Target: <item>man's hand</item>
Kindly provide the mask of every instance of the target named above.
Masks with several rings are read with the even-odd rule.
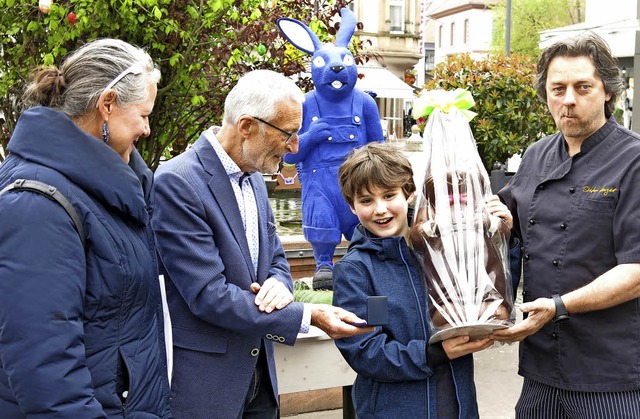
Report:
[[[502,342],[518,342],[540,330],[543,326],[553,319],[556,311],[553,299],[549,298],[539,298],[534,301],[528,303],[524,303],[519,306],[520,310],[524,313],[528,313],[527,318],[511,327],[507,329],[497,330],[490,335],[490,338]]]
[[[442,347],[450,360],[476,352],[487,348],[493,345],[494,342],[491,338],[487,338],[471,341],[469,336],[458,336],[442,341]]]
[[[354,323],[365,321],[354,314],[341,308],[326,304],[312,304],[311,320],[311,324],[323,330],[327,335],[333,339],[343,338],[365,333],[372,332],[376,329],[372,326],[362,327],[353,326]]]
[[[252,283],[250,287],[251,291],[255,294],[257,294],[254,300],[260,311],[270,313],[275,309],[281,309],[285,307],[293,301],[293,295],[282,282],[278,281],[276,278],[270,277],[261,285],[257,283]]]

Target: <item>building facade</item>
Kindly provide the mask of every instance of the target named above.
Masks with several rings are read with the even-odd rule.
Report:
[[[434,50],[434,64],[445,61],[449,56],[461,53],[470,53],[473,58],[484,58],[490,51],[493,27],[493,15],[490,6],[498,3],[498,0],[486,0],[482,1],[466,0],[435,0],[429,2],[425,11],[428,21],[432,22],[428,27],[433,30]]]
[[[349,6],[363,24],[363,29],[355,33],[360,39],[371,41],[371,46],[367,48],[380,57],[377,64],[388,69],[393,73],[402,78],[406,70],[412,68],[422,57],[420,53],[421,34],[420,15],[421,0],[354,0]]]
[[[385,136],[388,140],[400,140],[406,137],[409,130],[406,126],[407,113],[414,99],[414,90],[418,85],[416,80],[407,85],[405,75],[415,76],[414,66],[423,58],[422,43],[421,7],[424,0],[354,0],[348,5],[362,24],[362,29],[354,33],[360,40],[367,43],[366,50],[375,57],[359,68],[361,78],[356,86],[361,89],[375,93],[375,99],[378,106]]]

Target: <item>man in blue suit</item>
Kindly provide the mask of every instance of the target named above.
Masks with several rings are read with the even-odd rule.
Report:
[[[317,326],[333,338],[345,337],[374,330],[351,325],[361,320],[352,313],[330,305],[316,305],[293,302],[291,274],[276,229],[262,173],[275,173],[283,156],[298,150],[297,132],[301,127],[303,94],[291,80],[273,71],[259,70],[244,75],[226,98],[222,127],[214,127],[205,131],[190,149],[161,166],[155,174],[155,211],[152,223],[156,235],[161,269],[167,283],[167,297],[173,325],[174,365],[171,400],[174,417],[178,419],[221,418],[273,418],[277,417],[278,401],[273,342],[293,345],[298,333],[306,332],[310,324]]]

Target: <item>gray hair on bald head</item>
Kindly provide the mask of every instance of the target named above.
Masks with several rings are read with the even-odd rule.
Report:
[[[234,126],[243,115],[247,115],[268,120],[276,118],[277,104],[288,100],[302,104],[306,98],[298,86],[290,79],[279,73],[269,70],[255,70],[247,73],[239,79],[237,83],[227,96],[225,102],[223,122]]]

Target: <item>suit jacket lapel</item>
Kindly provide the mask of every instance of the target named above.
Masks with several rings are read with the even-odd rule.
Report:
[[[212,176],[207,183],[213,198],[219,207],[226,220],[233,235],[240,248],[250,273],[252,281],[256,281],[255,275],[246,236],[239,209],[233,189],[230,183],[229,178],[219,158],[211,145],[204,135],[202,135],[194,145],[195,150],[205,171]]]

